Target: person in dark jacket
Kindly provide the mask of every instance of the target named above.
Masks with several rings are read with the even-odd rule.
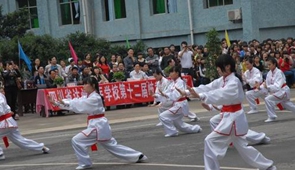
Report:
[[[18,115],[16,113],[16,105],[18,92],[18,88],[22,88],[20,87],[18,87],[20,83],[20,79],[21,75],[19,71],[18,66],[16,65],[11,61],[10,61],[6,63],[6,69],[3,73],[5,91],[5,95],[7,102],[7,103],[10,107],[12,112],[16,114],[13,115],[13,117],[16,121],[18,119]]]

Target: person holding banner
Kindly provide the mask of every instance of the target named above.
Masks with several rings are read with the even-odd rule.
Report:
[[[247,146],[248,143],[245,137],[248,131],[248,124],[246,116],[242,107],[242,103],[244,99],[242,80],[235,72],[235,61],[230,55],[224,54],[218,57],[215,64],[218,72],[221,77],[206,85],[202,85],[195,88],[189,88],[185,91],[181,91],[181,89],[177,89],[183,96],[192,95],[207,104],[219,105],[223,105],[221,111],[222,119],[213,131],[205,138],[204,155],[205,170],[220,170],[219,160],[225,156],[228,146],[232,143],[246,163],[262,170],[276,170],[276,168],[273,161],[266,158],[252,146]]]
[[[103,98],[99,92],[99,86],[97,81],[95,77],[91,76],[84,79],[83,81],[84,85],[83,88],[87,95],[80,98],[68,99],[62,99],[60,98],[55,102],[52,97],[48,96],[51,103],[58,106],[62,109],[70,110],[76,113],[83,113],[88,115],[87,122],[87,128],[72,138],[72,145],[75,151],[79,166],[75,169],[88,169],[92,167],[92,162],[89,156],[88,149],[90,146],[92,150],[97,150],[96,143],[100,143],[104,148],[115,156],[119,158],[124,159],[128,161],[137,163],[146,161],[148,158],[141,152],[135,150],[126,146],[119,145],[115,139],[112,135],[111,129],[107,119],[105,116],[105,110]]]
[[[49,148],[48,148],[42,143],[38,143],[32,140],[24,138],[20,133],[16,122],[12,117],[13,113],[7,103],[4,95],[4,91],[2,87],[0,87],[0,138],[3,138],[3,141],[6,147],[10,146],[9,145],[8,139],[13,143],[22,149],[25,149],[35,151],[40,151],[44,153],[44,154],[49,153]],[[0,146],[0,160],[4,160],[5,158],[3,151],[3,150]]]
[[[158,89],[160,95],[157,96],[158,99],[164,103],[167,101],[172,101],[172,105],[169,107],[164,111],[160,113],[159,118],[162,123],[164,127],[165,133],[165,137],[171,137],[178,136],[178,130],[188,133],[198,133],[202,131],[202,128],[198,125],[191,125],[186,123],[182,121],[183,116],[188,116],[189,112],[189,108],[188,103],[186,98],[181,96],[181,95],[176,89],[176,88],[180,89],[185,90],[186,86],[186,83],[182,80],[181,75],[181,68],[179,67],[173,67],[169,70],[170,74],[169,75],[172,80],[172,82],[168,87],[167,89]]]

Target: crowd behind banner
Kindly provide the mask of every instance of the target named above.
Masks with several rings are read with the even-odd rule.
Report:
[[[169,77],[169,69],[176,65],[181,65],[183,75],[191,75],[195,86],[202,84],[206,84],[210,83],[210,79],[206,77],[206,70],[205,63],[209,53],[208,49],[202,45],[189,45],[184,40],[181,44],[181,50],[178,52],[173,44],[155,51],[152,47],[147,48],[146,52],[134,54],[134,50],[131,48],[127,50],[127,54],[123,56],[116,54],[109,56],[110,60],[105,56],[98,54],[94,57],[87,53],[83,58],[76,63],[71,57],[68,61],[62,60],[58,60],[54,55],[49,59],[47,64],[43,63],[37,58],[33,61],[32,72],[30,72],[25,69],[20,70],[16,63],[12,61],[0,62],[0,68],[1,72],[0,79],[0,85],[5,88],[7,101],[14,113],[16,111],[17,91],[22,88],[28,88],[28,85],[46,88],[57,88],[56,80],[62,78],[64,86],[69,83],[79,85],[83,84],[83,79],[90,76],[94,76],[101,83],[106,83],[119,81],[140,80],[153,76],[153,70],[160,68],[165,76]],[[245,62],[247,58],[254,58],[254,66],[260,70],[264,78],[269,70],[266,60],[270,57],[276,57],[279,67],[284,73],[287,79],[287,83],[289,87],[295,87],[295,40],[289,36],[289,38],[276,40],[268,39],[261,42],[255,39],[249,42],[239,41],[233,41],[229,47],[225,39],[221,40],[221,45],[222,53],[231,55],[236,61],[236,69],[238,74],[242,75],[246,70]],[[31,81],[31,84],[26,83]]]

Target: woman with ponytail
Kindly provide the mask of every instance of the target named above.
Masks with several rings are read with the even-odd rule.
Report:
[[[72,145],[75,151],[79,166],[75,169],[88,169],[92,167],[92,162],[87,151],[90,146],[92,150],[97,150],[96,143],[100,143],[104,148],[115,156],[119,158],[124,159],[131,162],[142,162],[147,160],[147,157],[140,152],[125,146],[117,144],[117,141],[112,136],[111,129],[107,119],[105,116],[105,110],[103,98],[99,92],[99,88],[98,83],[95,77],[89,77],[84,79],[84,83],[83,90],[87,93],[87,97],[83,96],[81,98],[67,99],[59,99],[58,101],[54,101],[50,98],[50,102],[58,106],[62,109],[70,110],[76,113],[83,113],[88,115],[87,124],[88,124],[87,128],[72,138]]]
[[[205,170],[220,170],[219,159],[225,156],[228,146],[232,143],[246,163],[262,170],[276,170],[276,168],[273,164],[273,161],[266,158],[252,146],[247,146],[248,143],[245,136],[248,131],[248,124],[246,116],[242,107],[242,103],[244,99],[244,94],[242,82],[242,79],[235,74],[235,61],[231,56],[224,54],[217,59],[215,64],[218,72],[221,77],[206,85],[202,85],[196,88],[190,88],[185,92],[178,90],[183,95],[190,95],[202,99],[200,100],[207,104],[218,105],[223,105],[221,109],[221,120],[209,135],[205,138],[204,155]]]

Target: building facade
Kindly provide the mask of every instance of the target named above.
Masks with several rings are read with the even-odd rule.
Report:
[[[224,30],[227,30],[231,40],[243,40],[248,41],[253,39],[264,40],[268,38],[277,39],[291,37],[295,35],[295,18],[293,17],[295,6],[294,0],[189,0],[0,0],[0,4],[4,14],[23,8],[28,8],[30,12],[30,30],[36,34],[49,34],[55,37],[63,37],[70,33],[78,31],[94,35],[100,38],[104,38],[114,43],[123,43],[128,39],[131,44],[139,40],[152,47],[163,47],[172,44],[179,45],[181,41],[186,41],[190,44],[205,44],[206,40],[205,33],[214,27],[220,34],[220,38],[224,38]]]

